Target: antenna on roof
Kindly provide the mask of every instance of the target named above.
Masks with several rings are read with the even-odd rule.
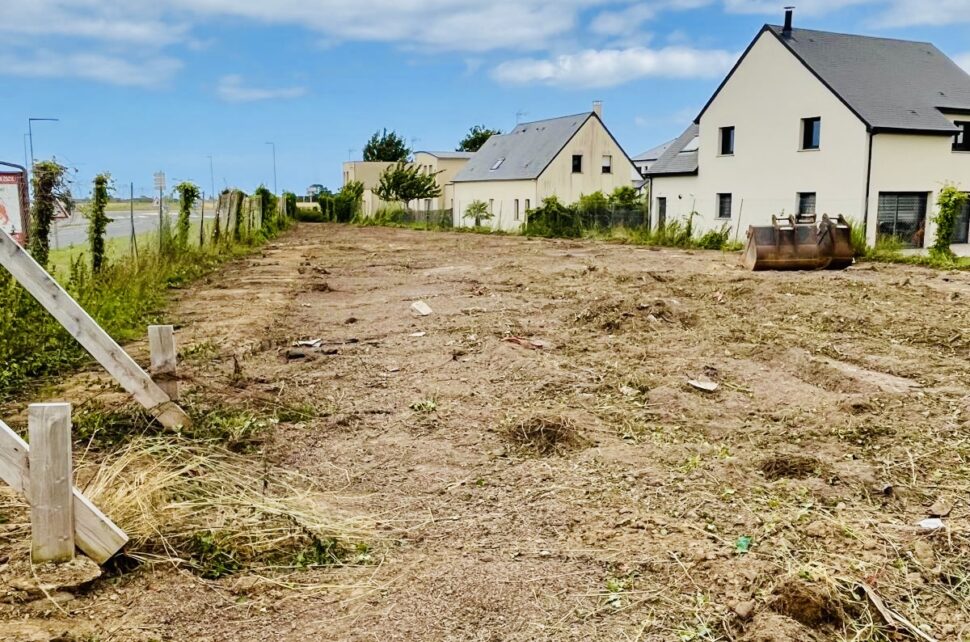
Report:
[[[515,115],[515,124],[518,125],[521,121],[522,117],[528,115],[528,112],[521,111],[517,111]]]
[[[793,15],[795,7],[793,6],[786,6],[785,9],[785,21],[783,31],[783,35],[786,37],[790,37],[792,33],[793,25]]]

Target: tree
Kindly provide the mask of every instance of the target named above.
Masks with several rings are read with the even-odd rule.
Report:
[[[616,188],[613,193],[609,196],[609,200],[610,204],[618,208],[629,209],[641,208],[644,204],[644,200],[639,192],[631,186],[622,186]]]
[[[400,201],[406,206],[412,200],[436,198],[441,195],[442,191],[436,180],[437,173],[426,173],[417,166],[406,163],[402,161],[386,169],[382,174],[375,194],[384,201]]]
[[[463,218],[473,218],[475,223],[475,227],[479,227],[482,220],[489,220],[493,217],[493,213],[489,212],[487,204],[483,201],[479,200],[473,200],[467,207]]]
[[[385,129],[381,132],[375,132],[365,145],[363,151],[363,160],[370,162],[393,162],[406,161],[412,152],[406,145],[404,139],[394,131],[389,132]]]
[[[187,246],[190,227],[190,217],[192,208],[201,196],[201,192],[198,186],[188,181],[184,181],[175,186],[175,190],[179,195],[179,214],[177,224],[177,244],[179,248],[184,248]]]
[[[481,125],[476,125],[470,129],[468,133],[460,142],[456,151],[473,152],[477,152],[487,141],[491,136],[503,134],[500,130],[494,129],[488,129]]]
[[[110,174],[102,173],[95,177],[93,183],[91,211],[89,215],[89,223],[88,236],[91,249],[92,271],[97,274],[102,271],[105,261],[105,234],[109,219],[105,213],[106,207],[109,201],[112,188]]]
[[[32,182],[33,201],[30,219],[31,229],[29,245],[32,256],[41,265],[46,266],[50,253],[49,240],[51,227],[55,214],[58,200],[70,197],[65,177],[67,168],[52,160],[34,163]]]

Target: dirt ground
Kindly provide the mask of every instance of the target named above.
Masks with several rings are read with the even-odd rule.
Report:
[[[192,394],[230,406],[262,398],[313,406],[315,416],[274,426],[254,460],[298,470],[343,497],[343,507],[374,522],[371,559],[361,564],[293,572],[250,581],[236,575],[212,581],[163,565],[102,579],[59,609],[10,603],[0,610],[13,639],[48,639],[59,631],[90,640],[496,640],[720,640],[798,642],[813,640],[970,640],[970,360],[970,274],[867,263],[836,273],[748,273],[733,255],[573,241],[304,224],[251,258],[234,264],[183,294],[168,315],[179,327],[184,385]],[[292,351],[300,339],[322,339],[322,346]],[[421,299],[433,314],[419,317],[409,307]],[[936,513],[944,528],[919,526]],[[711,393],[690,382],[718,385]]]

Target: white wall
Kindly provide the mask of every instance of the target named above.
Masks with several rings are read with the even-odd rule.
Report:
[[[970,152],[952,152],[953,138],[946,136],[931,136],[896,134],[876,134],[873,139],[873,157],[870,200],[867,231],[870,245],[875,242],[879,192],[923,192],[929,194],[927,212],[927,230],[924,247],[929,247],[935,240],[935,227],[931,220],[938,209],[935,203],[941,188],[947,184],[952,184],[965,191],[970,191]]]
[[[796,212],[798,192],[816,192],[818,213],[841,214],[860,220],[864,209],[868,140],[865,125],[771,34],[764,32],[700,121],[699,176],[653,179],[653,208],[658,197],[668,197],[667,221],[689,213],[690,204],[696,202],[695,227],[701,231],[717,229],[728,223],[743,236],[749,224],[770,224],[771,216]],[[822,117],[821,143],[818,151],[800,151],[802,118]],[[720,157],[720,127],[735,126],[735,155]],[[717,194],[731,193],[734,208],[730,219],[717,219]]]
[[[454,203],[454,223],[456,227],[474,227],[474,220],[465,218],[464,215],[469,204],[477,199],[487,204],[491,203],[493,218],[483,224],[498,230],[515,231],[525,222],[526,206],[533,208],[539,206],[536,181],[477,181],[453,183]],[[519,218],[515,219],[515,204],[518,200]]]

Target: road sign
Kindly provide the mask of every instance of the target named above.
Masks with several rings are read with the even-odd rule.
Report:
[[[156,172],[154,175],[154,187],[159,190],[164,191],[166,187],[166,177],[164,172]]]
[[[15,239],[18,243],[23,244],[26,238],[28,209],[26,175],[22,170],[15,172],[0,172],[0,228]]]

